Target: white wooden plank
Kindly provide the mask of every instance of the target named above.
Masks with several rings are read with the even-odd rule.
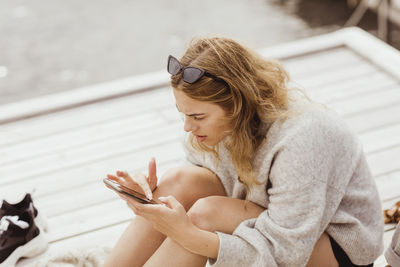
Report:
[[[120,222],[127,221],[134,217],[133,211],[125,204],[127,203],[120,198],[100,204],[82,208],[78,210],[52,217],[48,219],[49,229],[48,236],[48,240],[52,242],[85,233],[86,232],[91,231],[113,225]]]
[[[351,50],[347,48],[342,47],[334,49],[311,54],[308,54],[291,59],[282,61],[284,68],[288,71],[291,76],[300,77],[313,76],[317,73],[325,73],[329,72],[331,73],[336,70],[350,64],[354,65],[367,64],[361,57],[356,54]]]
[[[400,84],[395,80],[386,78],[385,80],[377,82],[373,82],[373,81],[365,77],[365,84],[350,88],[337,86],[333,87],[327,87],[319,88],[322,90],[308,90],[307,93],[313,100],[324,103],[331,103],[349,100],[349,99],[353,99],[371,94],[378,94],[386,90],[389,90],[395,87],[400,88]]]
[[[393,203],[393,201],[397,199],[400,200],[400,171],[396,171],[391,173],[377,177],[376,176],[375,180],[380,197],[385,206],[384,209],[389,208]]]
[[[158,72],[150,73],[109,82],[63,92],[56,94],[51,94],[23,101],[0,106],[0,124],[6,122],[50,112],[61,110],[66,108],[75,107],[119,96],[123,96],[148,89],[155,88],[159,88],[168,85],[169,79],[169,74],[165,71],[160,71]]]
[[[369,60],[395,77],[400,77],[400,68],[397,67],[400,65],[400,56],[398,51],[394,48],[368,33],[357,27],[349,27],[334,32],[307,38],[293,42],[284,43],[277,46],[269,47],[259,50],[260,54],[267,58],[286,59],[320,51],[332,49],[345,46],[351,49],[364,58]],[[374,50],[374,54],[370,52]]]
[[[59,192],[56,194],[45,194],[42,190],[41,194],[34,198],[34,202],[43,213],[48,217],[54,217],[62,214],[81,209],[81,208],[101,204],[113,200],[118,199],[118,196],[107,188],[104,184],[102,180],[106,175],[104,172],[103,175],[96,177],[91,181],[76,187],[64,189],[59,187]],[[160,182],[162,180],[165,172],[169,169],[179,165],[177,161],[165,160],[158,162],[157,160],[157,176]],[[137,171],[137,173],[142,173],[147,175],[148,171],[147,167]],[[74,195],[74,200],[72,203],[69,196]]]
[[[398,124],[391,125],[387,127],[382,127],[359,135],[360,139],[364,145],[364,150],[367,154],[395,146],[400,144],[400,123]]]
[[[367,155],[367,160],[369,164],[372,174],[375,176],[386,174],[400,170],[400,165],[398,160],[396,160],[400,158],[400,146],[396,146],[389,148],[382,151],[379,151],[375,153],[371,153]]]
[[[400,102],[400,86],[393,86],[391,89],[379,91],[372,94],[361,95],[350,99],[342,100],[337,102],[331,103],[328,105],[339,113],[345,116],[351,116],[357,114],[362,113],[368,110],[372,110],[393,105],[398,105]]]
[[[151,111],[158,108],[174,105],[174,102],[171,101],[171,93],[166,88],[138,95],[134,97],[128,97],[124,99],[116,99],[108,101],[104,103],[99,103],[85,106],[74,109],[16,122],[0,126],[1,131],[12,133],[15,137],[11,140],[4,140],[0,139],[0,146],[9,145],[16,142],[20,142],[46,136],[53,134],[67,131],[95,124],[102,123],[124,117],[135,116]]]
[[[155,146],[149,147],[145,150],[140,151],[132,151],[132,153],[118,154],[113,155],[101,161],[96,161],[80,166],[73,167],[46,173],[40,174],[29,179],[16,181],[0,187],[0,195],[5,199],[16,202],[23,198],[25,192],[29,192],[36,191],[35,196],[40,197],[51,194],[55,196],[61,192],[67,190],[71,190],[73,196],[73,190],[90,183],[97,182],[100,177],[104,177],[105,174],[114,172],[119,169],[126,170],[134,173],[148,165],[150,158],[154,156],[158,164],[162,164],[168,162],[175,162],[183,157],[184,153],[181,146],[181,141],[177,139],[176,141],[172,142],[161,143]]]
[[[359,134],[370,131],[375,130],[381,127],[387,127],[394,124],[400,123],[400,105],[395,105],[384,108],[366,111],[362,113],[356,114],[345,118],[348,124],[355,132]]]
[[[298,84],[304,88],[314,87],[323,87],[329,84],[334,84],[341,81],[345,80],[349,80],[356,76],[368,74],[376,71],[376,67],[372,65],[366,64],[362,64],[358,66],[351,65],[347,65],[341,68],[336,70],[332,70],[331,72],[324,72],[320,73],[316,72],[315,75],[311,76],[309,75],[305,77],[301,76],[297,76],[293,75],[291,80],[297,84]]]
[[[167,125],[161,128],[152,130],[151,132],[138,132],[132,135],[121,136],[117,139],[106,140],[101,142],[93,143],[78,147],[60,151],[55,154],[51,154],[36,158],[10,164],[0,167],[0,185],[2,185],[31,177],[43,175],[45,173],[49,173],[69,168],[83,166],[91,162],[101,161],[119,154],[133,153],[135,151],[167,142],[172,142],[178,139],[182,135],[179,123]]]
[[[364,59],[346,46],[340,46],[335,48],[319,51],[315,51],[311,53],[307,53],[303,54],[299,53],[296,57],[286,58],[279,60],[289,67],[295,67],[304,66],[309,64],[314,66],[315,61],[318,61],[319,68],[326,66],[331,66],[329,65],[335,66],[339,63],[340,66],[349,62],[357,62]]]
[[[307,92],[313,91],[320,92],[324,92],[324,90],[347,90],[351,91],[359,87],[363,88],[372,84],[379,84],[394,81],[398,83],[400,82],[396,79],[395,79],[385,72],[378,69],[371,72],[365,73],[358,73],[357,75],[353,75],[351,79],[341,80],[334,83],[326,84],[323,86],[312,87],[312,86],[306,88]]]
[[[156,112],[151,111],[140,115],[125,117],[100,124],[91,125],[66,132],[62,132],[42,138],[37,138],[21,143],[4,147],[0,147],[0,166],[5,166],[9,164],[21,162],[34,158],[38,158],[50,154],[60,153],[60,151],[68,150],[76,147],[80,147],[91,143],[102,142],[108,139],[116,139],[122,136],[134,134],[138,132],[150,131],[154,128],[159,128],[165,126],[167,122]]]
[[[389,73],[394,77],[400,78],[400,54],[398,50],[368,33],[364,31],[359,28],[350,28],[341,32],[346,45],[362,56],[368,59],[375,64]],[[372,54],[371,51],[375,51]]]
[[[327,34],[323,34],[316,36],[305,38],[297,41],[293,41],[265,48],[258,50],[259,54],[266,58],[282,59],[287,59],[297,57],[305,54],[314,53],[321,51],[338,48],[344,46],[344,37],[343,30]]]
[[[52,210],[51,216],[48,216],[49,229],[48,238],[50,242],[53,242],[81,234],[113,225],[128,220],[134,216],[133,212],[129,208],[124,201],[117,197],[115,193],[104,186],[100,179],[97,183],[92,185],[94,193],[90,190],[85,192],[93,198],[99,198],[98,202],[90,202],[84,197],[79,197],[80,191],[74,192],[74,197],[73,202],[79,202],[81,200],[87,203],[83,205],[79,203],[75,208],[58,212],[56,211],[57,205],[51,204],[53,207],[49,209],[49,206],[41,206],[44,204],[43,199],[36,201],[39,210],[46,214],[45,211]],[[73,204],[70,198],[63,197],[63,201],[59,202],[59,204],[64,206]]]

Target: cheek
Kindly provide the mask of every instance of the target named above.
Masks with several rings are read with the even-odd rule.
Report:
[[[218,135],[222,134],[223,131],[226,130],[226,125],[225,125],[219,120],[213,120],[203,124],[201,128],[202,128],[210,134],[208,135]]]

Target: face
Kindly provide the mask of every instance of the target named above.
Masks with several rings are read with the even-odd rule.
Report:
[[[178,111],[181,113],[184,119],[184,129],[186,132],[190,132],[196,137],[198,141],[210,146],[215,145],[225,138],[229,134],[224,132],[230,129],[228,124],[226,121],[226,113],[221,107],[215,104],[196,100],[189,97],[184,93],[178,90],[173,89],[174,94]]]

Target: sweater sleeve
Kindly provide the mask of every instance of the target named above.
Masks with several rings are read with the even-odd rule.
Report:
[[[274,159],[269,177],[273,187],[268,190],[269,202],[267,209],[257,218],[250,219],[242,222],[231,235],[219,232],[220,245],[217,260],[209,259],[208,264],[214,266],[306,266],[316,242],[324,231],[337,208],[345,192],[339,188],[333,188],[330,179],[335,179],[342,175],[348,175],[347,171],[352,163],[350,152],[346,152],[346,145],[351,146],[349,139],[345,138],[333,128],[322,125],[308,124],[307,127],[302,127],[282,139],[274,155]],[[338,164],[345,164],[338,169]],[[336,162],[339,157],[341,162]]]
[[[387,248],[384,255],[386,259],[388,264],[389,264],[393,267],[399,267],[400,265],[400,223],[398,223],[392,239],[391,245]]]

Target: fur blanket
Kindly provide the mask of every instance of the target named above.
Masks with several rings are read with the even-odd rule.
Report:
[[[111,252],[111,248],[107,247],[89,247],[87,248],[78,248],[64,252],[49,254],[29,267],[101,267],[109,253]]]

